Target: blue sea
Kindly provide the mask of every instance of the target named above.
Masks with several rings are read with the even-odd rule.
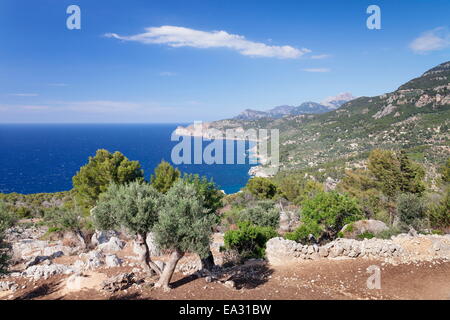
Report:
[[[0,193],[16,192],[25,194],[36,193],[46,193],[70,190],[72,186],[72,178],[81,167],[87,163],[89,156],[95,155],[96,150],[102,148],[111,152],[120,151],[131,160],[139,160],[148,180],[156,165],[163,159],[170,162],[172,147],[179,142],[171,140],[171,134],[179,124],[0,124]],[[222,165],[218,164],[209,165],[205,164],[185,164],[177,166],[183,173],[194,173],[214,179],[219,188],[228,193],[238,192],[246,183],[249,178],[248,172],[251,166],[247,160],[247,164]],[[203,141],[203,148],[209,143]]]

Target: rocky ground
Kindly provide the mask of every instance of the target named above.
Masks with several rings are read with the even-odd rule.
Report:
[[[14,263],[11,273],[0,279],[0,299],[165,299],[341,299],[450,299],[450,256],[446,253],[448,236],[401,236],[389,242],[381,242],[380,252],[385,254],[395,247],[396,256],[402,256],[402,260],[376,255],[361,256],[361,249],[358,255],[353,257],[356,248],[360,249],[363,242],[349,239],[349,246],[341,240],[336,244],[329,246],[329,252],[338,247],[339,255],[320,256],[318,248],[306,249],[303,256],[301,244],[300,254],[294,259],[287,259],[282,263],[271,258],[270,250],[285,250],[285,244],[279,239],[272,239],[272,249],[268,248],[268,261],[251,260],[242,265],[230,267],[219,267],[211,273],[198,271],[200,264],[197,255],[188,255],[181,260],[172,281],[173,289],[169,292],[154,288],[155,278],[147,277],[136,260],[137,253],[132,240],[113,232],[95,234],[84,249],[74,236],[51,240],[41,240],[46,230],[42,228],[16,228],[8,231],[8,239],[13,243]],[[215,234],[212,249],[216,262],[221,265],[227,259],[218,250],[223,240],[222,234]],[[380,272],[380,288],[369,289],[367,283],[374,265]],[[154,245],[149,237],[150,247],[157,263],[162,267],[167,258]],[[281,253],[287,257],[294,251],[289,243],[290,249]],[[271,255],[279,258],[280,252],[276,253]]]

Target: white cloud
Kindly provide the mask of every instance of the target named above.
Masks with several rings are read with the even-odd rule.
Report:
[[[424,32],[417,38],[412,41],[409,46],[411,50],[412,50],[416,53],[421,53],[421,54],[433,51],[444,49],[450,47],[450,33],[448,29],[444,27],[439,27],[432,30]]]
[[[329,72],[332,70],[328,68],[307,68],[302,70],[306,72],[317,73],[324,73]]]
[[[144,33],[128,36],[122,36],[115,33],[111,33],[105,34],[105,36],[126,41],[134,41],[146,44],[165,44],[172,47],[216,48],[226,48],[234,50],[245,56],[260,57],[270,57],[286,59],[290,59],[297,58],[312,51],[306,48],[298,49],[288,45],[282,46],[276,46],[247,40],[244,36],[227,33],[226,31],[215,31],[207,32],[183,27],[171,26],[162,26],[160,27],[154,27],[146,28]]]
[[[329,58],[332,56],[329,54],[322,54],[318,55],[313,55],[312,54],[311,59],[324,59]]]

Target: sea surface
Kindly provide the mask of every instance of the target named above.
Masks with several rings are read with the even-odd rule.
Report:
[[[156,165],[162,160],[171,161],[171,150],[179,141],[171,141],[171,134],[179,124],[0,124],[0,193],[7,193],[16,192],[25,194],[63,191],[72,189],[72,177],[76,174],[80,167],[86,164],[89,156],[94,156],[97,149],[103,148],[111,152],[120,151],[130,160],[138,160],[144,170],[145,176],[148,180]],[[220,189],[224,190],[227,194],[239,191],[246,183],[249,178],[248,172],[251,166],[246,160],[246,164],[223,165],[219,164],[184,164],[177,166],[183,173],[195,173],[213,179]],[[203,148],[210,143],[203,141]]]

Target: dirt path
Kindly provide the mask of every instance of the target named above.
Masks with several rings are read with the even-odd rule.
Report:
[[[165,299],[191,299],[198,300],[221,299],[255,299],[259,300],[270,299],[371,299],[450,299],[450,262],[424,262],[416,264],[386,265],[379,261],[358,260],[323,260],[282,267],[273,269],[264,265],[253,266],[250,271],[233,276],[237,289],[232,289],[219,282],[207,283],[204,278],[187,277],[180,274],[176,274],[173,281],[174,288],[168,293],[148,287],[133,287],[115,294],[106,293],[98,290],[98,277],[110,276],[119,272],[131,271],[124,267],[111,269],[98,270],[87,277],[81,286],[85,288],[80,291],[68,290],[66,283],[68,276],[59,276],[33,283],[27,282],[23,279],[16,281],[22,285],[27,283],[27,288],[19,290],[13,294],[3,294],[0,299]],[[371,275],[365,271],[371,265],[379,265],[381,272],[381,289],[368,289],[366,284],[367,278]],[[90,288],[89,283],[96,284]]]

